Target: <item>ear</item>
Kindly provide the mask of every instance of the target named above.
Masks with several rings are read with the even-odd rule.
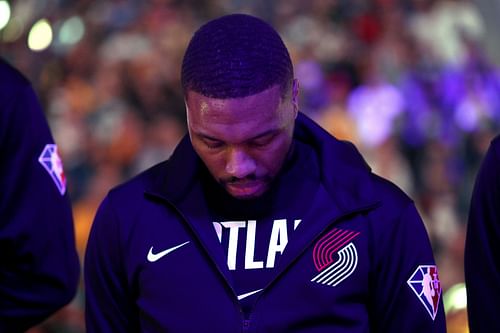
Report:
[[[297,116],[299,109],[299,82],[297,78],[295,78],[293,79],[292,88],[292,92],[291,101],[293,105],[295,114],[295,118]]]

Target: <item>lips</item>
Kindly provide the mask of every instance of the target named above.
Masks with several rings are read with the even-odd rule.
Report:
[[[226,183],[226,188],[229,193],[233,196],[239,198],[252,198],[258,196],[264,192],[266,188],[266,182],[259,180],[254,181],[240,181],[230,182]]]

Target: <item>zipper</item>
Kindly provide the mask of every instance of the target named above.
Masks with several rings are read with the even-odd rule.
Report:
[[[318,233],[318,235],[309,242],[288,265],[285,269],[284,269],[264,287],[255,300],[250,310],[247,315],[243,312],[243,309],[238,299],[235,291],[231,285],[227,280],[224,274],[220,269],[215,259],[210,256],[208,256],[215,266],[217,271],[221,276],[231,291],[233,296],[233,301],[236,300],[236,304],[242,319],[242,332],[250,332],[251,320],[246,318],[250,318],[254,308],[259,300],[268,288],[273,284],[296,262],[318,237],[334,224],[350,215],[363,212],[378,206],[381,203],[377,203],[346,212],[338,216],[330,223]],[[161,196],[151,193],[146,193],[163,201],[177,213],[188,226],[192,233],[196,236],[196,232],[186,218],[179,209],[168,200]],[[198,242],[208,254],[209,252],[203,242]]]
[[[243,322],[243,332],[248,332],[250,330],[250,326],[251,322],[249,319],[244,319]]]

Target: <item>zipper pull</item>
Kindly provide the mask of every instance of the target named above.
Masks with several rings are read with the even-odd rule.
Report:
[[[250,328],[250,320],[246,319],[244,320],[243,321],[243,331],[248,331]]]

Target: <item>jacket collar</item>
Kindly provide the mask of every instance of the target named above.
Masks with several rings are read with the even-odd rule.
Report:
[[[338,140],[305,115],[301,113],[298,114],[294,135],[296,139],[303,141],[313,147],[319,159],[320,171],[322,182],[326,190],[332,199],[336,204],[341,213],[352,212],[358,210],[362,210],[377,203],[379,199],[374,192],[370,168],[354,145],[350,142]]]
[[[166,161],[154,180],[146,190],[146,193],[166,200],[174,204],[180,201],[186,195],[199,179],[199,169],[202,162],[192,147],[189,136],[186,134],[177,146],[169,160]]]
[[[275,281],[307,247],[317,237],[343,216],[371,209],[378,205],[373,194],[370,170],[359,153],[352,144],[337,140],[304,115],[299,113],[296,123],[294,138],[312,146],[319,159],[321,185],[306,216],[307,220],[316,222],[299,225],[302,229],[301,236],[296,238],[288,245],[279,262],[276,276],[271,283]],[[233,286],[232,277],[225,262],[224,254],[211,223],[206,223],[209,218],[209,213],[199,177],[199,169],[202,162],[195,152],[187,134],[179,144],[170,159],[158,168],[156,179],[146,191],[146,195],[165,200],[182,216],[191,230],[197,237],[213,262],[228,282],[229,287]]]
[[[212,223],[206,223],[209,219],[209,212],[201,185],[199,168],[202,162],[192,147],[189,137],[186,135],[181,141],[176,148],[170,159],[162,166],[148,189],[146,188],[145,195],[150,197],[157,198],[165,202],[171,206],[173,210],[183,218],[192,232],[200,241],[206,252],[210,254],[209,259],[213,261],[227,282],[229,287],[233,285],[232,277],[226,264],[221,264],[226,262],[223,250],[214,231]]]

